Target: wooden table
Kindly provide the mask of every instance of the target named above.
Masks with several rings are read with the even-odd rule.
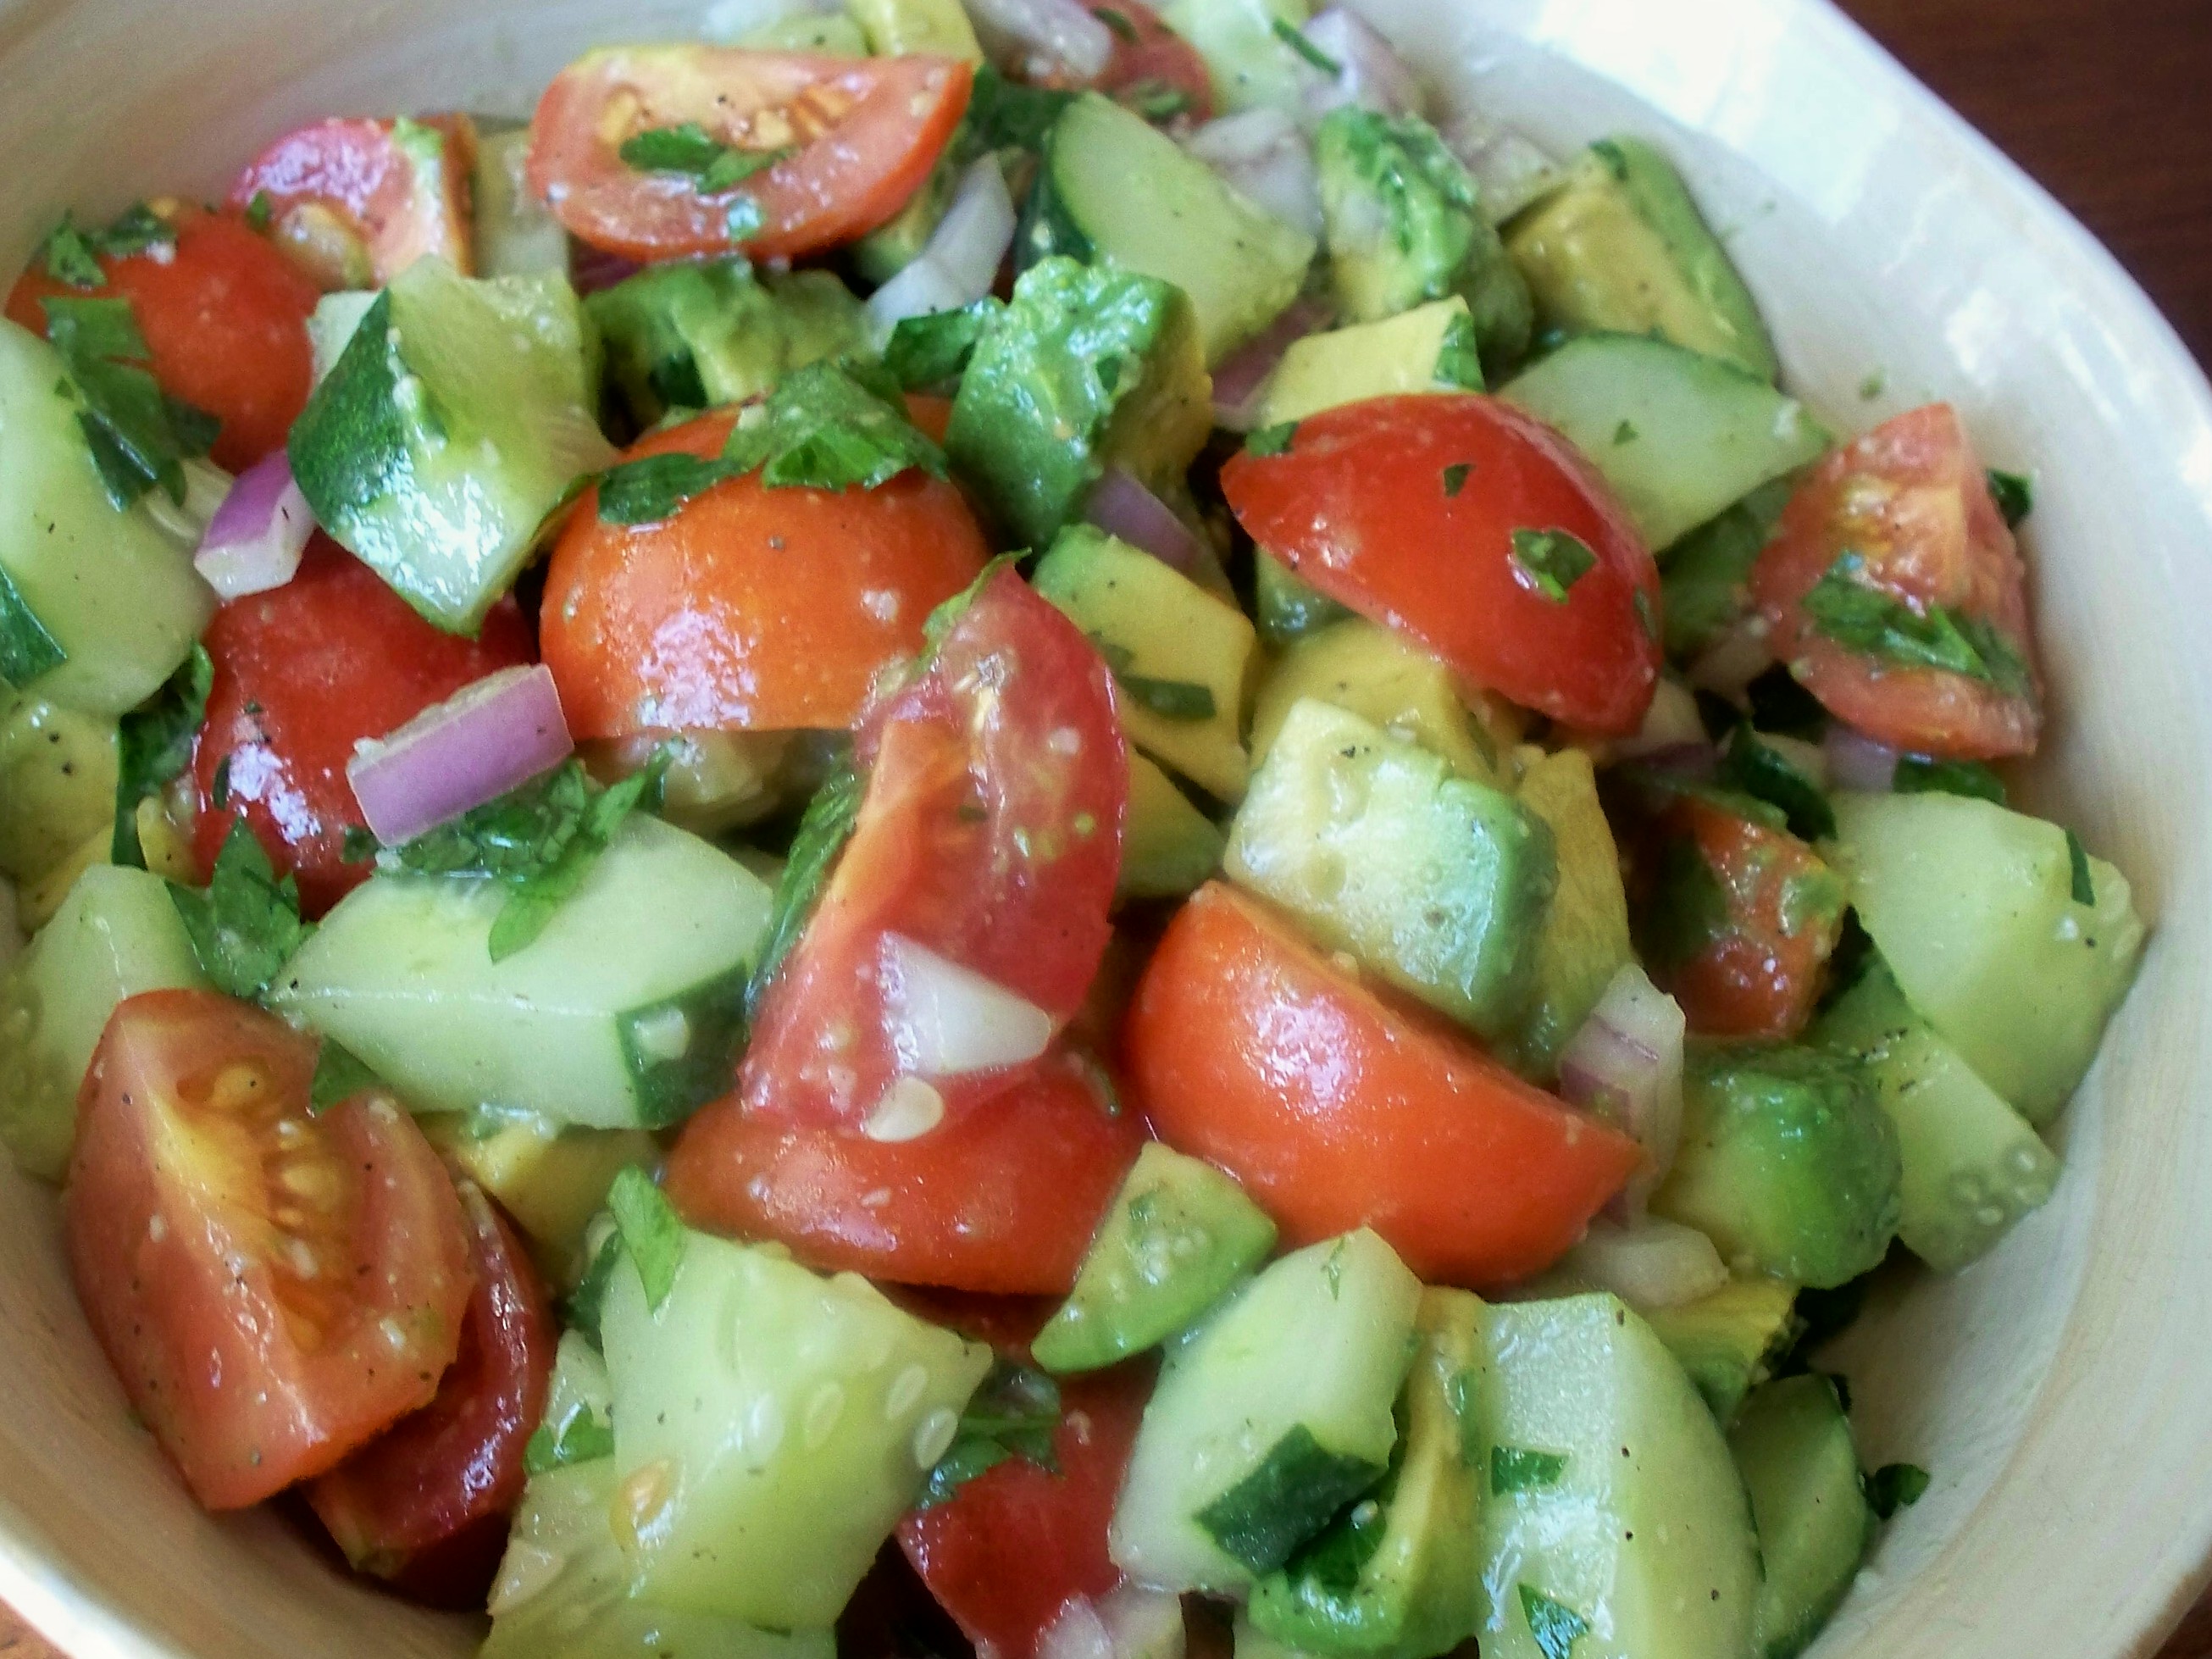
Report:
[[[2212,365],[2212,0],[1843,0],[1843,4],[1907,64],[2054,192],[2120,257],[2174,323],[2200,361]],[[2212,1597],[2189,1618],[2160,1659],[2212,1659]],[[0,1659],[61,1659],[56,1652],[0,1607]]]

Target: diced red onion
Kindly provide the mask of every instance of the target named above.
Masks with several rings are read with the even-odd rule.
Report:
[[[969,0],[968,11],[994,58],[1004,57],[1009,46],[1048,60],[1036,68],[1063,65],[1079,81],[1095,81],[1103,74],[1114,52],[1115,37],[1108,27],[1077,0]]]
[[[564,760],[574,750],[551,672],[543,664],[504,669],[472,684],[378,740],[361,743],[347,766],[347,776],[369,828],[384,845],[398,845],[515,787]]]
[[[1690,685],[1732,699],[1740,698],[1750,683],[1773,663],[1765,619],[1755,612],[1745,617],[1709,645],[1686,671]]]
[[[1038,1644],[1039,1659],[1183,1659],[1186,1649],[1185,1627],[1180,1598],[1175,1595],[1126,1583],[1102,1597],[1069,1599]]]
[[[1317,176],[1310,141],[1288,113],[1264,105],[1212,121],[1194,131],[1184,142],[1187,149],[1255,205],[1312,235],[1319,236],[1322,225]]]
[[[878,966],[892,1044],[902,1073],[920,1077],[948,1077],[1024,1063],[1042,1054],[1054,1033],[1051,1015],[1000,985],[908,939],[892,933],[884,938]]]
[[[1893,789],[1899,752],[1832,720],[1826,729],[1823,746],[1831,781],[1835,787],[1844,789],[1881,793]]]
[[[1477,185],[1479,206],[1493,224],[1501,224],[1557,189],[1565,181],[1565,171],[1553,158],[1524,134],[1493,120],[1479,111],[1469,110],[1449,125],[1443,134],[1447,144],[1467,167]]]
[[[1215,424],[1231,431],[1249,431],[1255,424],[1265,385],[1291,344],[1307,335],[1327,328],[1334,318],[1329,307],[1319,301],[1304,298],[1293,302],[1265,331],[1230,356],[1214,373],[1212,382]]]
[[[968,305],[988,295],[1016,229],[1015,210],[1000,167],[994,156],[978,158],[962,176],[948,208],[920,255],[886,282],[869,300],[866,309],[871,328],[879,349],[900,320]]]
[[[1686,746],[1710,748],[1710,741],[1693,694],[1686,685],[1670,678],[1661,677],[1641,726],[1637,732],[1612,744],[1612,756],[1618,760],[1634,760]]]
[[[1387,114],[1419,114],[1424,107],[1423,89],[1418,78],[1382,36],[1358,15],[1340,5],[1329,8],[1304,24],[1303,33],[1319,51],[1342,66],[1340,74],[1309,88],[1305,100],[1309,111],[1316,118],[1348,103]]]
[[[195,568],[222,599],[228,600],[283,586],[296,574],[305,547],[316,526],[310,508],[292,473],[287,453],[281,447],[237,477],[209,523],[194,558]]]
[[[615,286],[645,268],[636,261],[622,255],[597,248],[573,238],[570,244],[570,277],[572,285],[580,296]]]
[[[1164,502],[1124,468],[1109,467],[1089,496],[1084,512],[1088,523],[1150,554],[1185,575],[1196,575],[1209,551],[1197,534]]]
[[[1670,1169],[1680,1141],[1686,1016],[1674,1000],[1656,989],[1641,967],[1631,963],[1619,970],[1598,1004],[1560,1055],[1559,1089],[1565,1100],[1610,1122],[1640,1142],[1648,1162],[1625,1189],[1621,1202],[1630,1218],[1639,1218],[1650,1193]]]
[[[1710,742],[1700,739],[1695,742],[1677,744],[1648,752],[1638,757],[1638,763],[1649,770],[1693,781],[1710,782],[1717,774],[1720,751]]]
[[[1698,1230],[1654,1216],[1625,1226],[1603,1218],[1593,1222],[1585,1237],[1559,1264],[1566,1273],[1595,1288],[1607,1291],[1641,1311],[1679,1306],[1720,1289],[1729,1275],[1710,1237]]]

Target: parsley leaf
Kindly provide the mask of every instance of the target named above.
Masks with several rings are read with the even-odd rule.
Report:
[[[793,842],[775,891],[759,958],[747,991],[748,1013],[757,1012],[771,981],[801,934],[816,901],[854,826],[866,787],[861,776],[848,763],[830,776],[808,804]]]
[[[1903,1462],[1884,1465],[1865,1479],[1865,1492],[1869,1504],[1879,1519],[1888,1520],[1899,1509],[1914,1505],[1925,1492],[1931,1480],[1928,1471],[1917,1466]]]
[[[1139,706],[1164,719],[1178,722],[1192,722],[1213,719],[1218,708],[1211,688],[1200,683],[1146,677],[1130,672],[1135,653],[1129,648],[1095,633],[1089,637],[1107,663],[1119,687]]]
[[[1308,64],[1326,75],[1334,77],[1343,75],[1343,65],[1314,43],[1299,27],[1279,17],[1270,19],[1272,30],[1278,38]]]
[[[0,678],[13,687],[23,687],[67,660],[67,653],[27,602],[7,570],[0,567]]]
[[[1511,535],[1511,558],[1528,586],[1554,603],[1565,603],[1571,588],[1597,563],[1595,553],[1580,538],[1564,530],[1516,529]]]
[[[2033,506],[2034,487],[2032,477],[1991,469],[1985,474],[1990,492],[2008,526],[2015,528],[2031,514]]]
[[[2069,870],[2069,895],[2074,903],[2085,907],[2094,907],[2096,902],[2093,878],[2086,849],[2075,833],[2070,829],[2064,831]]]
[[[107,276],[97,261],[100,256],[125,258],[158,246],[174,246],[176,230],[141,203],[128,210],[104,230],[88,230],[77,227],[68,214],[46,240],[41,252],[49,274],[56,280],[85,291],[105,286]]]
[[[1052,1379],[1038,1370],[1001,1358],[967,1405],[950,1447],[928,1474],[917,1508],[927,1509],[950,1499],[966,1482],[1012,1457],[1019,1457],[1051,1473],[1059,1473],[1054,1438],[1062,1412],[1058,1388]]]
[[[761,151],[737,149],[717,139],[696,121],[676,125],[645,130],[623,141],[617,152],[623,163],[636,171],[689,175],[702,194],[720,194],[796,153],[793,146]]]
[[[720,458],[704,458],[680,453],[665,453],[624,463],[607,470],[599,482],[598,511],[602,521],[629,526],[656,525],[672,517],[690,500],[735,475]]]
[[[617,1228],[609,1230],[593,1252],[583,1279],[565,1302],[562,1310],[565,1323],[584,1334],[596,1347],[600,1342],[601,1319],[606,1291],[624,1255],[621,1231]]]
[[[1270,458],[1287,453],[1292,446],[1297,428],[1297,422],[1284,422],[1261,428],[1250,434],[1244,447],[1247,453]]]
[[[641,1168],[633,1165],[624,1169],[613,1179],[605,1204],[612,1215],[626,1255],[636,1265],[650,1311],[658,1315],[672,1293],[685,1245],[685,1229],[664,1194]]]
[[[317,1115],[359,1094],[384,1087],[382,1080],[364,1061],[331,1038],[323,1039],[310,1088],[310,1112]]]
[[[243,820],[234,822],[216,861],[208,888],[196,889],[170,884],[170,896],[203,970],[218,990],[243,1000],[257,999],[313,929],[301,920],[296,882],[289,873],[278,880],[268,854]]]
[[[274,212],[273,200],[267,190],[256,190],[251,198],[245,210],[244,216],[249,227],[258,232],[265,232],[272,222]]]
[[[2030,689],[2026,667],[2017,653],[1986,621],[1936,605],[1922,611],[1865,580],[1864,560],[1856,551],[1842,552],[1801,601],[1802,610],[1817,630],[1845,648],[1905,666],[1944,671],[1990,684],[2009,695],[2023,695]]]
[[[1188,94],[1162,79],[1146,76],[1125,88],[1117,95],[1124,104],[1149,122],[1164,123],[1191,109],[1192,100]]]
[[[1518,1595],[1531,1634],[1543,1659],[1569,1659],[1577,1641],[1589,1632],[1589,1625],[1580,1614],[1524,1583],[1517,1585]]]
[[[87,290],[97,289],[104,284],[106,277],[85,234],[77,228],[67,213],[43,244],[42,255],[48,276],[73,288]]]
[[[1492,1446],[1489,1469],[1489,1488],[1494,1497],[1555,1486],[1563,1477],[1568,1461],[1565,1455],[1504,1445]]]
[[[1443,388],[1480,392],[1486,384],[1480,363],[1476,328],[1470,313],[1461,312],[1451,319],[1443,335],[1431,376],[1432,383]]]
[[[212,661],[204,647],[197,645],[167,683],[140,707],[122,717],[118,724],[117,749],[118,769],[111,859],[115,864],[145,868],[137,827],[137,811],[141,800],[157,794],[190,765],[195,738],[204,720],[212,679]]]
[[[49,339],[64,358],[70,377],[86,405],[77,416],[104,489],[114,506],[125,510],[157,483],[179,505],[185,498],[183,459],[205,454],[220,426],[214,416],[166,395],[145,365],[150,355],[128,299],[52,297],[41,300]]]
[[[884,350],[884,365],[904,390],[921,390],[957,380],[964,371],[978,341],[1006,307],[995,297],[987,296],[968,306],[904,319],[896,325]]]
[[[1899,757],[1891,784],[1894,793],[1945,793],[1987,800],[2002,806],[2008,801],[2005,784],[1990,767],[1980,762],[1939,760],[1926,757],[1908,755]]]
[[[1005,149],[1037,150],[1063,110],[1077,95],[1072,91],[1033,87],[1010,80],[988,64],[976,70],[960,148],[964,160],[984,151]]]
[[[1473,463],[1456,463],[1443,468],[1443,493],[1449,498],[1455,498],[1462,492],[1468,477],[1473,469]]]
[[[1837,824],[1832,808],[1821,788],[1789,761],[1780,750],[1762,740],[1748,724],[1739,724],[1729,736],[1716,781],[1783,810],[1791,833],[1809,842],[1834,835]]]
[[[1626,418],[1619,422],[1613,437],[1613,443],[1617,447],[1622,446],[1637,441],[1640,434],[1633,422]]]
[[[526,1443],[524,1462],[526,1474],[535,1476],[574,1465],[598,1461],[613,1455],[615,1444],[611,1425],[601,1419],[586,1401],[577,1401],[559,1425],[549,1421],[540,1424]]]

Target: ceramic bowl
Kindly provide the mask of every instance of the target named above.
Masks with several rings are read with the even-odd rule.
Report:
[[[2212,608],[2212,395],[2184,349],[2110,257],[2046,197],[1820,0],[1364,0],[1373,18],[1459,105],[1474,100],[1564,150],[1610,130],[1646,133],[1674,154],[1749,278],[1781,343],[1791,384],[1846,430],[1938,396],[1958,402],[1991,464],[2039,475],[2039,504],[2027,536],[2056,720],[2025,787],[2029,807],[2064,817],[2128,872],[2156,929],[2137,985],[2057,1134],[2067,1161],[2057,1196],[1993,1255],[1954,1279],[1918,1276],[1884,1291],[1842,1353],[1869,1464],[1904,1457],[1934,1472],[1927,1498],[1891,1525],[1818,1655],[1826,1659],[2107,1659],[2149,1652],[2197,1590],[2212,1539],[2212,659],[2198,633]],[[551,73],[588,45],[742,26],[744,6],[593,0],[0,0],[0,264],[15,270],[64,206],[99,212],[154,191],[218,191],[242,161],[289,125],[326,114],[457,107],[520,116]],[[74,1305],[52,1194],[3,1173],[0,1177],[0,1595],[80,1659],[427,1659],[469,1652],[477,1625],[417,1611],[345,1580],[272,1515],[203,1516],[138,1431]]]

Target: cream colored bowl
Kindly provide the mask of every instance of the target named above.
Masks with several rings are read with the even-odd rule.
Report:
[[[2212,394],[2175,337],[2108,256],[2038,190],[1819,0],[1365,0],[1370,13],[1456,101],[1473,99],[1561,148],[1617,128],[1648,132],[1678,155],[1775,325],[1792,381],[1845,429],[1940,395],[1960,404],[1990,463],[2040,475],[2028,540],[2056,716],[2027,804],[2065,818],[2128,872],[2156,930],[2138,985],[2059,1133],[2067,1169],[2055,1200],[1991,1258],[1951,1281],[1922,1277],[1876,1308],[1849,1340],[1846,1362],[1869,1462],[1909,1458],[1934,1472],[1928,1498],[1892,1525],[1820,1655],[1887,1659],[2103,1659],[2148,1652],[2194,1595],[2212,1545],[2212,842],[2205,787],[2212,774]],[[288,125],[322,115],[457,107],[519,114],[561,64],[592,43],[700,33],[708,9],[646,0],[0,0],[0,264],[13,271],[64,206],[104,210],[156,190],[218,191],[240,162]],[[344,1580],[272,1516],[202,1516],[137,1429],[76,1308],[63,1267],[52,1195],[7,1174],[0,1213],[0,1595],[78,1659],[286,1659],[465,1654],[476,1626],[413,1610]]]

